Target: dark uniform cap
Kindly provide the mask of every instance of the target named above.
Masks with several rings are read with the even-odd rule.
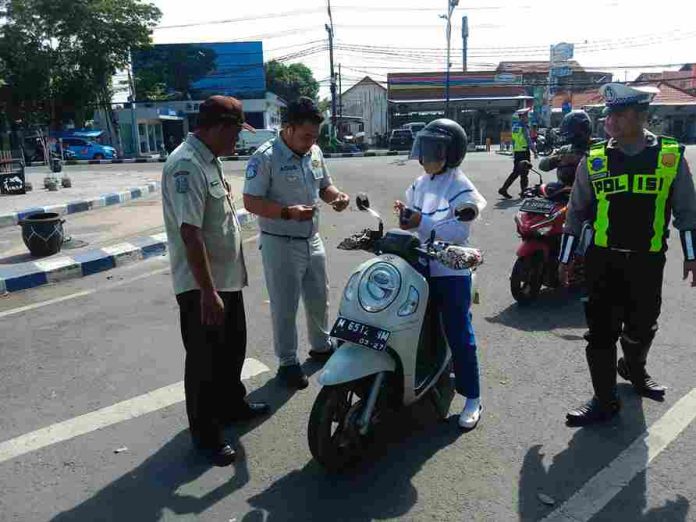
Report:
[[[242,102],[234,97],[216,95],[208,98],[200,105],[199,112],[199,118],[209,124],[229,122],[242,127],[253,132],[255,129],[250,125],[245,122]]]

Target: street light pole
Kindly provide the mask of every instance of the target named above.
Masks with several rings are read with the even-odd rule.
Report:
[[[448,11],[446,16],[441,16],[441,18],[445,18],[447,22],[446,28],[447,50],[446,76],[445,87],[445,117],[448,117],[449,113],[450,93],[450,80],[451,58],[451,19],[455,8],[458,4],[460,0],[448,0]]]

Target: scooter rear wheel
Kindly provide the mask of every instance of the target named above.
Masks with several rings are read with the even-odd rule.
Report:
[[[519,257],[515,263],[510,278],[510,284],[511,292],[515,300],[521,305],[525,305],[535,301],[541,290],[543,275],[543,259],[539,259],[536,255],[531,257]]]
[[[340,385],[323,387],[315,401],[310,415],[308,429],[308,442],[311,453],[315,460],[329,472],[340,472],[360,462],[365,446],[366,440],[364,436],[360,434],[357,422],[364,409],[365,404],[366,390],[363,381],[356,381]]]

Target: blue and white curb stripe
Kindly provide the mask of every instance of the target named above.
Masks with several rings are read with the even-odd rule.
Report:
[[[35,261],[12,265],[6,265],[0,266],[0,295],[9,292],[15,292],[65,280],[83,277],[147,259],[156,256],[164,255],[167,250],[167,243],[166,232],[154,235],[141,237],[99,249],[88,251],[70,256],[58,255]],[[237,215],[242,226],[255,222],[255,216],[245,211],[240,211]]]
[[[20,220],[33,213],[42,212],[53,212],[62,215],[66,215],[89,211],[95,209],[119,204],[136,199],[142,198],[159,191],[159,182],[151,182],[146,185],[132,188],[125,191],[104,194],[98,197],[87,200],[79,200],[63,204],[53,205],[41,207],[34,207],[15,212],[8,214],[0,215],[0,228],[17,225]]]
[[[159,158],[131,158],[129,159],[101,160],[67,160],[63,163],[68,166],[73,165],[88,165],[111,164],[129,164],[152,163],[163,163],[167,159]],[[379,157],[408,155],[410,151],[366,151],[368,152],[350,153],[325,153],[324,158],[350,158],[373,157]],[[251,156],[233,156],[221,158],[224,162],[230,162],[247,161]]]

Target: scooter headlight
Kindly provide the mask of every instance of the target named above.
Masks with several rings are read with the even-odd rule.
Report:
[[[350,278],[344,290],[344,298],[348,301],[352,301],[355,297],[357,289],[359,278],[359,273],[354,273]]]
[[[548,234],[552,231],[553,227],[553,225],[545,225],[547,226],[543,226],[536,229],[535,230],[538,234],[544,236]]]
[[[363,275],[360,281],[358,291],[358,296],[360,303],[364,310],[375,313],[383,310],[393,303],[399,293],[401,285],[401,276],[399,272],[393,265],[383,262],[379,262],[370,267]]]
[[[411,286],[409,290],[408,296],[406,301],[401,307],[398,312],[398,316],[403,317],[411,315],[417,310],[419,303],[419,292],[415,287]]]

